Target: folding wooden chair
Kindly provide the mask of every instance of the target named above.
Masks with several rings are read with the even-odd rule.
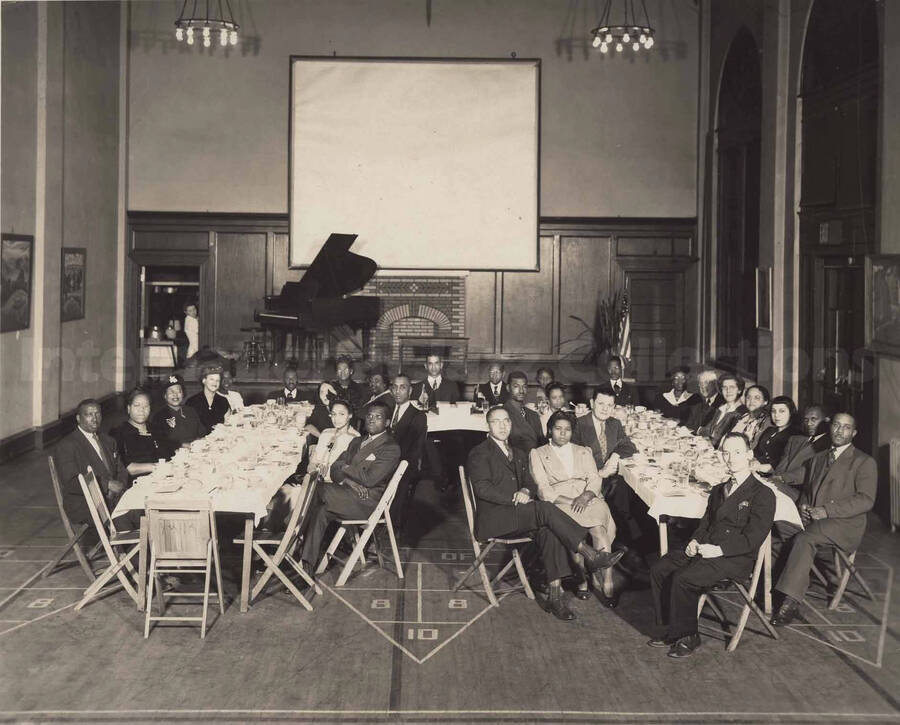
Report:
[[[132,598],[140,609],[143,605],[143,582],[134,571],[131,560],[140,553],[141,539],[139,532],[130,531],[118,532],[112,520],[103,495],[92,469],[88,467],[86,475],[79,475],[79,481],[102,548],[110,565],[90,585],[85,591],[82,598],[74,608],[78,611],[99,594],[103,588],[113,577],[117,577],[121,585]],[[125,572],[131,573],[137,580],[137,590],[132,584]],[[124,554],[116,553],[115,548],[130,547]]]
[[[145,509],[148,525],[150,552],[150,565],[148,580],[144,637],[149,637],[151,621],[201,621],[201,639],[205,638],[210,585],[211,565],[215,566],[217,592],[212,595],[217,597],[221,614],[225,611],[214,515],[209,499],[177,502],[164,499],[156,499],[145,502]],[[204,574],[204,592],[164,592],[158,577],[162,574],[187,574]],[[165,599],[174,597],[203,597],[201,617],[176,616],[165,616],[166,604]],[[152,617],[152,601],[155,584],[161,615]]]
[[[357,535],[355,544],[335,584],[339,587],[344,586],[358,560],[365,567],[364,551],[378,524],[384,524],[388,534],[398,578],[403,579],[403,572],[390,513],[390,506],[396,493],[399,482],[408,465],[407,461],[401,461],[391,478],[381,498],[372,514],[365,520],[342,520],[338,529],[321,560],[316,572],[317,576],[325,571],[346,531],[349,526],[362,527],[362,533]],[[375,543],[379,564],[383,569],[385,564],[376,538]]]
[[[301,541],[304,521],[317,487],[318,477],[308,473],[305,478],[303,495],[299,504],[293,508],[286,531],[280,539],[254,539],[252,545],[253,549],[266,565],[266,570],[262,573],[250,592],[251,603],[262,591],[274,574],[281,582],[306,609],[311,611],[312,607],[307,598],[301,593],[284,573],[281,568],[282,563],[286,561],[300,577],[312,587],[315,593],[321,595],[322,591],[318,584],[302,567],[293,555]],[[244,545],[243,537],[234,539],[235,544]],[[275,547],[275,551],[270,556],[265,547]]]
[[[458,591],[476,569],[480,574],[486,595],[492,606],[499,606],[493,587],[499,583],[513,565],[515,567],[522,587],[528,599],[534,599],[534,595],[529,583],[518,549],[519,545],[530,543],[533,539],[529,536],[514,538],[490,538],[485,542],[479,542],[475,534],[474,516],[475,510],[475,500],[471,485],[466,476],[464,466],[459,466],[460,483],[472,545],[475,556],[474,562],[452,589],[453,593]],[[488,554],[499,543],[512,548],[512,556],[491,582],[484,563]]]
[[[96,577],[90,564],[90,560],[99,549],[99,543],[86,555],[81,545],[81,539],[89,529],[88,524],[84,523],[73,526],[65,510],[60,484],[53,457],[48,455],[48,463],[53,491],[62,523],[68,537],[67,543],[60,547],[51,561],[41,572],[41,578],[45,578],[54,572],[69,552],[73,551],[79,564],[90,582],[94,581]]]
[[[770,623],[768,618],[755,602],[755,598],[761,574],[765,573],[766,583],[770,578],[770,571],[771,534],[769,534],[759,548],[749,585],[745,586],[743,582],[736,579],[729,579],[737,589],[744,601],[736,629],[728,642],[727,651],[733,652],[737,647],[750,615],[751,610],[775,640],[779,639],[777,631]],[[699,597],[697,617],[699,618],[705,605],[709,605],[716,613],[721,623],[725,626],[726,622],[720,609],[714,604],[712,592],[706,592]]]
[[[851,576],[853,576],[861,587],[866,597],[874,601],[874,594],[855,566],[856,551],[848,553],[836,546],[832,546],[833,552],[833,566],[838,580],[836,589],[828,605],[828,610],[835,610],[839,605],[847,588]],[[814,563],[812,572],[827,591],[829,584],[825,577]]]

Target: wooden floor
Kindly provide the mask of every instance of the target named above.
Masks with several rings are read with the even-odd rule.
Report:
[[[840,612],[826,612],[821,590],[812,590],[801,621],[774,642],[752,620],[736,652],[727,654],[721,629],[713,620],[702,620],[703,646],[692,659],[676,661],[645,645],[652,613],[648,589],[626,591],[617,610],[604,610],[595,600],[572,602],[579,618],[575,623],[559,623],[518,591],[503,597],[499,608],[489,608],[480,589],[449,592],[452,581],[471,558],[459,500],[444,501],[428,480],[422,483],[415,502],[416,525],[404,545],[405,579],[372,566],[336,591],[333,570],[324,577],[325,594],[313,600],[314,612],[306,612],[284,591],[261,598],[242,616],[236,601],[238,562],[234,548],[225,550],[226,612],[214,615],[204,642],[195,628],[158,625],[144,641],[142,616],[122,591],[75,613],[72,609],[86,583],[79,567],[72,567],[23,587],[63,540],[46,469],[46,454],[30,453],[0,469],[0,721],[218,721],[599,722],[900,722],[900,652],[898,590],[893,571],[900,561],[898,539],[873,518],[858,563],[878,597],[871,603],[850,592]],[[738,609],[735,604],[724,608],[733,622]]]

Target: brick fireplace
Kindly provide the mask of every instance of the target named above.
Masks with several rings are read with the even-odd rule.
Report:
[[[380,300],[381,314],[371,337],[370,359],[399,360],[399,336],[444,336],[465,337],[465,277],[440,277],[376,276],[362,289],[361,294],[378,296]]]

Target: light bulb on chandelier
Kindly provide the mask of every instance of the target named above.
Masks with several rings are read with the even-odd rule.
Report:
[[[602,54],[614,43],[616,52],[621,52],[628,46],[635,52],[639,52],[642,46],[646,49],[653,47],[655,31],[650,22],[645,0],[605,0],[598,25],[590,31],[593,37],[592,46],[600,49]]]

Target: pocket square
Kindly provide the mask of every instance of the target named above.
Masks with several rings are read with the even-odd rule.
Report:
[[[368,455],[365,460],[368,461],[375,461],[376,459],[376,457],[374,453]]]
[[[750,506],[750,504],[748,500],[744,500],[739,503],[738,508],[738,509],[745,508]]]

